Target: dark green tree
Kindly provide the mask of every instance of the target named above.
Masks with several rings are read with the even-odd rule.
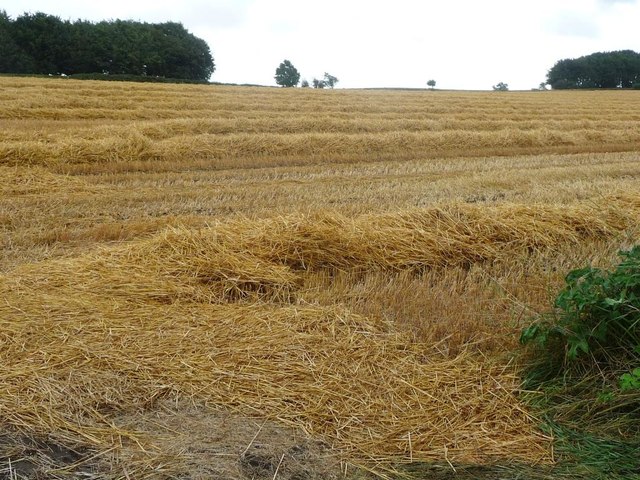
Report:
[[[632,88],[634,84],[640,80],[640,54],[630,50],[609,52],[599,52],[574,59],[564,59],[557,62],[549,71],[547,77],[547,83],[555,89],[580,88]]]
[[[434,89],[436,85],[436,81],[432,79],[427,82],[427,84],[432,90]]]
[[[289,60],[284,60],[279,66],[276,70],[275,80],[277,84],[283,87],[295,87],[298,83],[300,79],[300,74],[298,71]]]
[[[79,20],[73,23],[43,13],[25,14],[12,21],[4,12],[0,12],[0,72],[11,73],[67,74],[88,73],[145,75],[207,81],[216,68],[208,44],[187,31],[182,24],[173,22],[154,24],[119,20],[94,23]]]
[[[509,89],[509,85],[503,82],[499,82],[499,83],[495,85],[492,87],[494,91],[508,91]]]
[[[0,72],[10,73],[33,72],[35,67],[32,58],[21,49],[15,41],[13,30],[13,23],[5,11],[0,11]]]
[[[196,80],[209,78],[215,69],[214,63],[208,46],[205,41],[194,36],[187,31],[181,23],[169,22],[151,26],[147,34],[150,38],[149,45],[156,47],[147,49],[142,55],[143,63],[143,73],[149,75],[191,79]]]
[[[340,82],[338,78],[325,72],[324,75],[324,82],[326,86],[333,89],[338,82]]]
[[[67,68],[72,49],[69,36],[70,32],[69,22],[64,22],[58,17],[38,12],[34,14],[25,14],[19,17],[13,22],[12,29],[13,39],[23,52],[32,59],[32,70],[25,73],[50,74],[67,73]]]
[[[106,42],[101,40],[97,26],[89,22],[79,20],[72,24],[70,30],[70,42],[73,47],[64,73],[68,74],[87,73],[102,73],[106,67],[105,60],[108,56]]]

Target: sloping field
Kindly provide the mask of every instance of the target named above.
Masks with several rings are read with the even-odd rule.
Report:
[[[325,91],[9,79],[0,79],[0,344],[0,427],[0,472],[47,475],[128,478],[330,478],[352,463],[382,473],[398,463],[431,462],[452,466],[520,463],[534,465],[553,463],[553,443],[519,399],[518,365],[512,356],[520,326],[546,307],[567,270],[588,262],[608,266],[618,249],[638,242],[640,220],[640,96],[632,92],[472,92]],[[264,429],[282,437],[314,439],[333,461],[319,466],[299,453],[309,445],[299,440],[281,444],[269,458],[256,455]],[[200,435],[223,411],[229,425],[253,425],[248,434],[215,448]],[[166,437],[185,438],[179,447]]]

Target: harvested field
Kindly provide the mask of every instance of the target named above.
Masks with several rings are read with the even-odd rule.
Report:
[[[519,398],[518,364],[512,356],[522,323],[547,307],[567,270],[588,263],[609,266],[618,249],[637,243],[640,236],[640,97],[633,92],[533,92],[329,91],[2,78],[0,98],[0,364],[0,427],[0,472],[7,472],[10,459],[20,475],[164,478],[169,476],[251,478],[329,478],[353,474],[352,464],[382,474],[403,463],[424,462],[458,466],[514,462],[540,466],[554,462],[552,442]],[[220,435],[219,449],[202,433],[211,427],[242,431],[235,440]],[[268,430],[267,456],[253,451]]]
[[[517,94],[371,91],[332,91],[244,88],[241,96],[235,87],[204,88],[200,86],[135,85],[125,88],[100,82],[50,82],[45,89],[40,81],[4,78],[1,105],[0,165],[44,165],[61,172],[130,170],[227,169],[406,160],[446,157],[548,153],[632,151],[640,141],[639,110],[640,99],[632,92],[572,92],[571,97],[562,92],[530,92]]]

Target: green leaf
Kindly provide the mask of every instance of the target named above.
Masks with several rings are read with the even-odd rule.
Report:
[[[539,334],[540,330],[540,324],[535,323],[522,330],[521,335],[519,340],[521,344],[526,344],[530,342],[536,338]]]
[[[599,270],[592,267],[587,267],[580,269],[576,269],[568,273],[565,278],[566,283],[570,285],[575,283],[579,280],[587,276],[591,276],[595,273],[599,272]]]
[[[634,390],[640,389],[640,377],[636,376],[627,373],[620,376],[620,386],[621,390],[625,391]]]
[[[580,350],[584,353],[589,353],[589,346],[587,341],[583,338],[574,338],[569,340],[569,345],[570,347],[567,355],[570,360],[575,360],[579,355],[578,351]]]
[[[615,306],[624,303],[624,298],[621,299],[605,298],[604,301],[605,304],[609,306]]]

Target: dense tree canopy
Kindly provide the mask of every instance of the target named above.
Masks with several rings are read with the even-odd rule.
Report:
[[[580,88],[631,88],[640,81],[640,54],[630,50],[606,52],[595,53],[575,59],[564,59],[557,62],[550,70],[547,77],[547,82],[555,89]]]
[[[299,82],[300,78],[300,74],[298,71],[289,60],[284,60],[278,67],[276,70],[275,80],[278,85],[285,87],[295,87]]]
[[[170,22],[155,24],[119,20],[94,23],[79,20],[74,22],[64,21],[57,17],[41,13],[25,14],[13,20],[0,10],[0,73],[43,74],[64,74],[91,73],[143,75],[207,81],[216,68],[207,43],[190,33],[179,23]]]

